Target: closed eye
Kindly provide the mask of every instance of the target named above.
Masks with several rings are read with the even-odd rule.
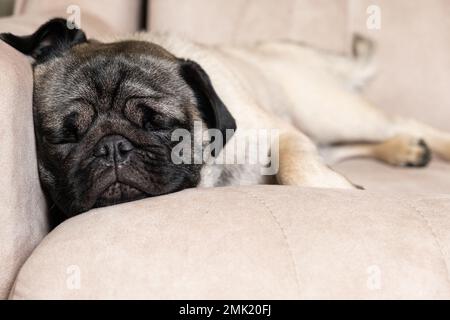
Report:
[[[175,129],[179,125],[179,121],[169,116],[163,114],[151,108],[144,104],[138,104],[137,107],[142,113],[142,127],[149,131],[163,131]]]
[[[54,131],[49,131],[44,134],[44,140],[48,143],[56,145],[73,143],[77,143],[81,138],[86,131],[91,119],[90,115],[85,113],[82,117],[77,111],[72,112],[64,118],[62,125],[58,130]]]
[[[43,138],[46,143],[54,145],[60,145],[64,144],[77,143],[78,141],[77,137],[76,137],[72,135],[62,135],[54,134],[52,135],[45,135]]]

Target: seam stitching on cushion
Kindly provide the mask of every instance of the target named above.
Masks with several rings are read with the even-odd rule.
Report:
[[[425,223],[429,230],[441,255],[442,260],[446,270],[447,277],[447,281],[450,285],[450,278],[449,267],[447,263],[448,258],[436,232],[435,231],[430,221],[423,212],[423,211],[413,204],[406,203],[421,217],[421,218]],[[415,202],[418,202],[422,201],[425,199],[420,199]]]
[[[247,190],[246,193],[248,194],[261,204],[268,212],[279,228],[283,236],[287,249],[289,253],[294,270],[295,277],[297,286],[297,292],[300,298],[300,283],[297,270],[297,264],[295,259],[294,258],[293,252],[291,247],[286,233],[279,220],[271,209],[265,201],[255,194],[250,191]]]

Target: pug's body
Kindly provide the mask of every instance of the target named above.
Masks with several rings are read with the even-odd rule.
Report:
[[[43,188],[67,218],[93,208],[175,192],[186,188],[268,183],[329,188],[358,188],[352,183],[331,169],[319,154],[319,148],[324,147],[324,154],[331,163],[352,157],[373,157],[393,165],[410,166],[423,166],[427,164],[432,150],[445,159],[450,160],[450,134],[439,131],[415,121],[388,116],[369,104],[356,91],[372,76],[371,43],[358,37],[354,42],[354,57],[345,57],[313,49],[293,42],[275,41],[246,47],[202,46],[172,36],[143,33],[120,39],[87,40],[82,30],[68,30],[64,19],[53,19],[30,36],[24,38],[4,33],[1,38],[22,52],[34,57],[34,115],[37,141],[39,170]],[[279,148],[263,144],[258,151],[271,156],[271,160],[278,163],[277,171],[272,174],[262,174],[261,164],[235,163],[218,164],[211,162],[174,164],[172,154],[175,144],[170,135],[177,129],[193,132],[195,122],[201,122],[205,128],[214,129],[226,136],[227,131],[235,132],[230,139],[224,138],[224,146],[209,157],[214,158],[224,154],[239,155],[234,142],[245,137],[249,130],[277,130]]]

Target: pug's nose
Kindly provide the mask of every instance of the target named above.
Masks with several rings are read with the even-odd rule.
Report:
[[[124,137],[119,135],[111,135],[103,138],[99,141],[94,149],[94,156],[98,158],[103,158],[108,164],[113,165],[117,165],[122,164],[128,160],[131,152],[134,148],[130,141]]]

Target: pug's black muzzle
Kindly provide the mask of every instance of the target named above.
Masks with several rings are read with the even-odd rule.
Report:
[[[133,183],[134,186],[127,184],[122,178],[122,172],[126,166],[130,166],[130,156],[134,151],[134,146],[128,139],[120,135],[110,135],[102,138],[97,144],[94,149],[94,156],[99,159],[102,166],[113,168],[115,170],[109,170],[111,176],[113,176],[113,181],[99,196],[94,206],[96,207],[100,207],[108,205],[112,203],[118,203],[132,199],[144,198],[147,194]]]

